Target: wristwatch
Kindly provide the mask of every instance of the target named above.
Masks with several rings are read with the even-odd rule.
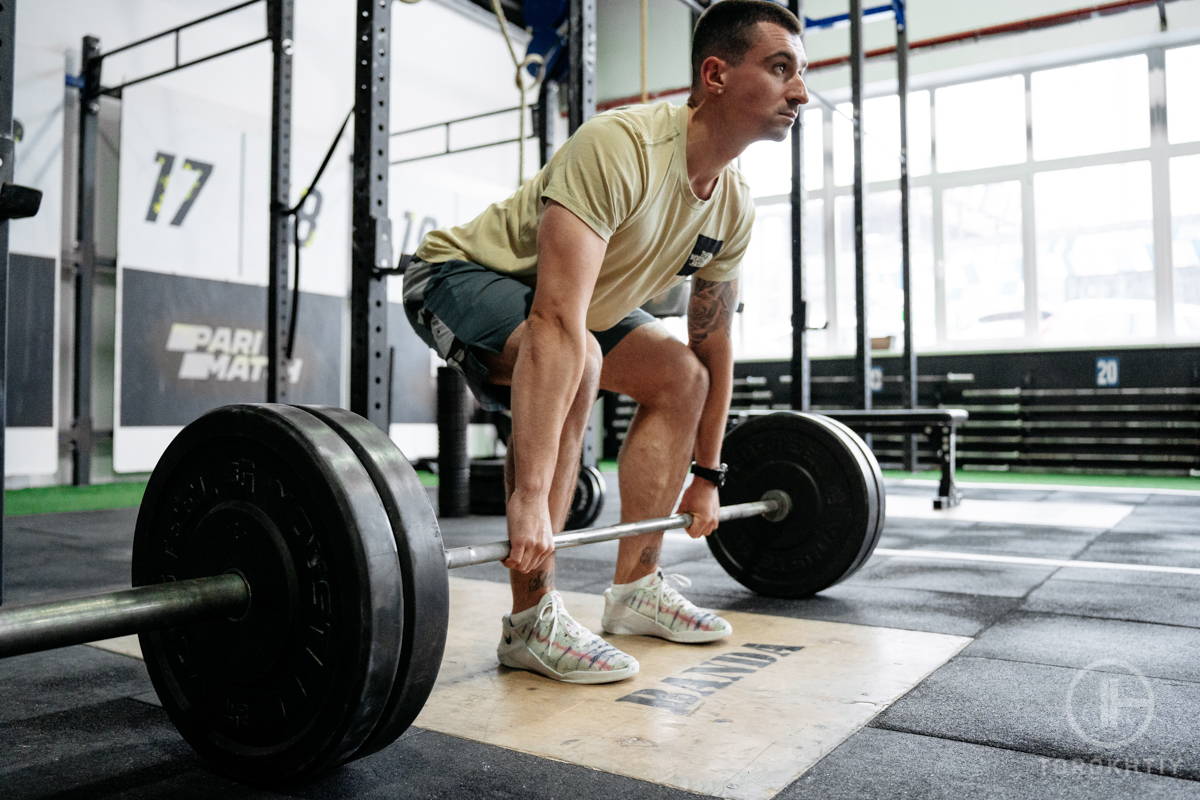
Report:
[[[691,467],[691,473],[713,484],[718,488],[723,488],[725,482],[728,469],[727,464],[722,464],[716,469],[709,468],[700,466],[694,462]]]

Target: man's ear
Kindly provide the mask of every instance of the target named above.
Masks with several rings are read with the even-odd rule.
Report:
[[[722,59],[716,56],[709,56],[700,64],[700,82],[705,94],[720,94],[724,91],[728,64]]]

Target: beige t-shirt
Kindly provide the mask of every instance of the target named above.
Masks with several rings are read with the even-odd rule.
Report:
[[[414,255],[433,264],[453,260],[469,260],[535,285],[537,268],[537,230],[544,200],[555,200],[576,215],[608,243],[587,313],[586,327],[599,331],[612,327],[631,311],[693,274],[710,282],[736,279],[740,262],[749,241],[754,215],[749,189],[739,172],[731,165],[725,167],[709,200],[700,200],[691,189],[686,168],[688,107],[660,103],[615,109],[592,118],[575,132],[540,172],[506,200],[493,204],[468,224],[429,233]]]

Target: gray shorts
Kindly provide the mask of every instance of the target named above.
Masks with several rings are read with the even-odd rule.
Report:
[[[533,288],[516,279],[474,263],[454,260],[436,264],[413,259],[404,273],[404,307],[407,317],[420,338],[452,366],[460,370],[478,401],[486,410],[507,410],[511,403],[510,388],[491,383],[481,355],[500,353],[511,334],[528,316],[533,296]],[[591,331],[605,356],[632,330],[655,319],[639,307],[607,331]]]

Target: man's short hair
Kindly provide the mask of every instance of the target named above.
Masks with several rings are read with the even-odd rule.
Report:
[[[790,10],[770,0],[719,0],[708,7],[699,18],[693,31],[691,57],[692,83],[692,94],[696,94],[700,87],[700,66],[707,57],[716,56],[734,65],[739,64],[753,44],[751,30],[758,22],[768,22],[778,25],[793,34],[800,35],[802,30],[799,20]]]

